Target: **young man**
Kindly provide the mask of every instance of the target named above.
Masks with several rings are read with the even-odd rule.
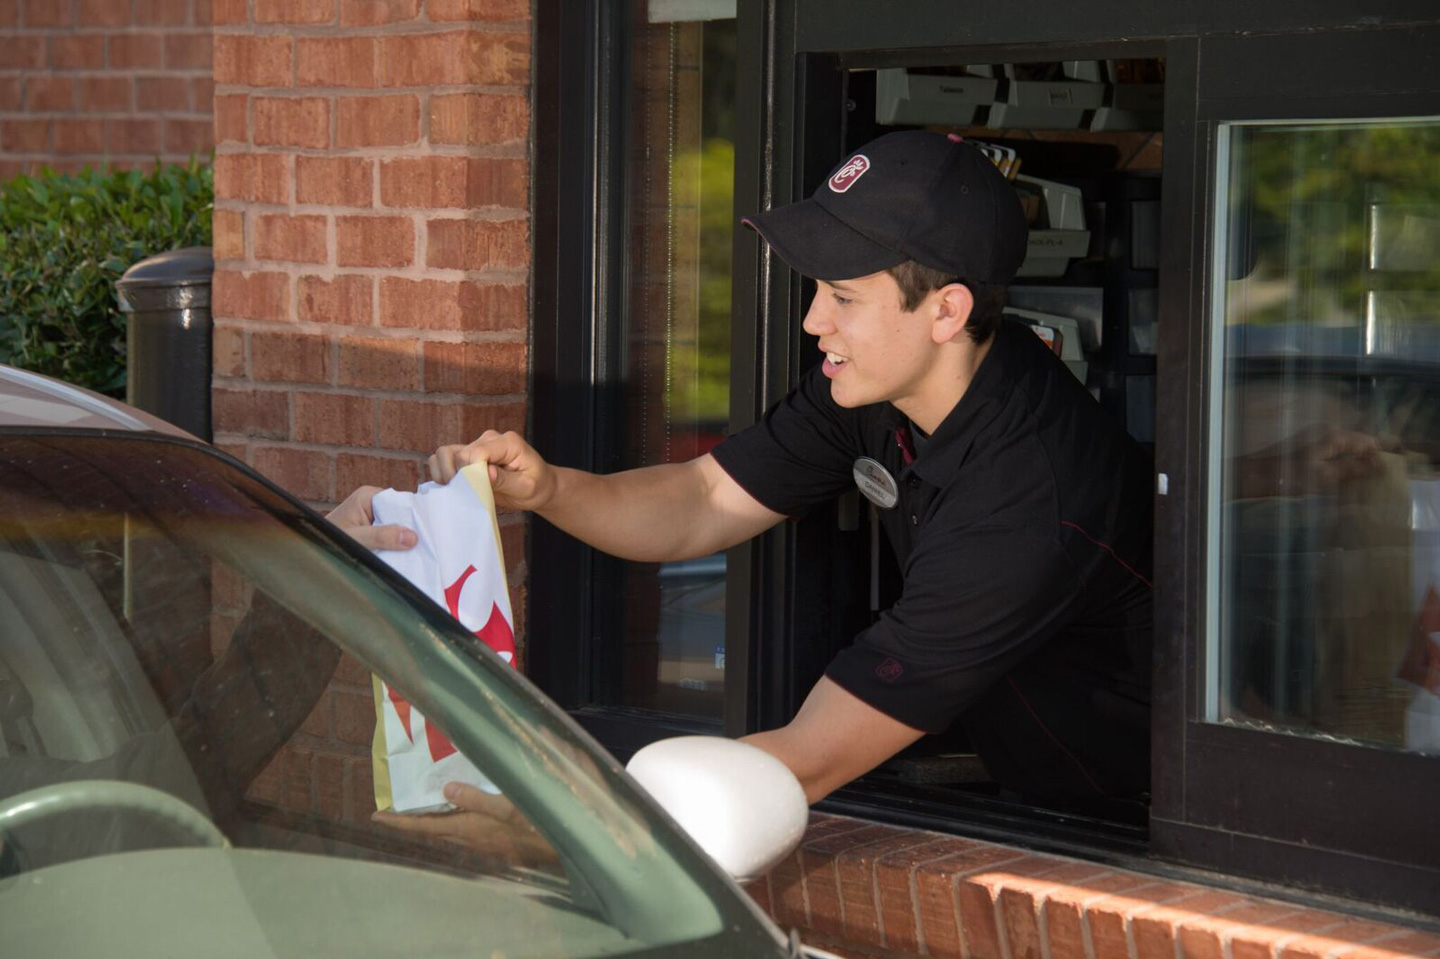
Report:
[[[1034,799],[1139,794],[1148,789],[1151,508],[1151,468],[1138,447],[1109,423],[1086,390],[1030,330],[1000,318],[1004,291],[1024,257],[1028,233],[1014,189],[979,151],[956,138],[920,131],[882,136],[845,160],[810,199],[746,219],[780,257],[819,287],[803,323],[826,357],[761,421],[696,460],[601,476],[549,465],[517,435],[488,433],[467,446],[445,446],[430,459],[431,474],[444,481],[466,462],[487,460],[498,502],[534,512],[587,543],[623,558],[652,562],[702,556],[732,546],[857,485],[877,507],[905,578],[901,598],[835,658],[789,725],[747,737],[789,765],[813,803],[924,736],[959,722],[995,780]],[[369,501],[344,504],[361,521]]]

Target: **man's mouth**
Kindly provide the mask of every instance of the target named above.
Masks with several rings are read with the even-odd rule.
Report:
[[[833,365],[838,366],[844,364],[847,360],[847,358],[839,354],[831,352],[826,352],[826,359]]]

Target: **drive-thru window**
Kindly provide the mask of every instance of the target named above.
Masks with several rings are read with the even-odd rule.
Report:
[[[1440,112],[1439,21],[1334,2],[1299,14],[1260,6],[1087,9],[1045,1],[970,9],[945,2],[553,2],[538,7],[535,188],[534,442],[555,462],[605,471],[692,457],[760,416],[820,356],[799,325],[814,289],[736,225],[740,216],[806,197],[852,149],[891,129],[939,129],[981,144],[1013,184],[1031,223],[1029,254],[1009,294],[1010,315],[1047,341],[1111,416],[1154,455],[1156,488],[1153,776],[1148,800],[1036,806],[998,791],[961,736],[932,736],[825,802],[824,810],[1121,861],[1202,867],[1221,875],[1440,916],[1440,550]],[[603,558],[537,522],[532,557],[533,675],[617,754],[679,730],[741,733],[785,723],[833,654],[893,600],[899,577],[867,500],[850,494],[723,556],[649,567]]]

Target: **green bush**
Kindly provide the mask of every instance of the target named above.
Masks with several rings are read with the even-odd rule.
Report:
[[[167,250],[212,243],[213,180],[210,167],[194,159],[187,165],[157,165],[153,172],[88,170],[68,176],[47,171],[35,176],[20,175],[0,188],[0,362],[12,364],[118,397],[123,396],[125,384],[125,318],[118,310],[114,282],[134,263]]]

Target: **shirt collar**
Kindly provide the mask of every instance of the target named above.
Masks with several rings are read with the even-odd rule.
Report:
[[[906,472],[913,472],[929,485],[939,487],[947,485],[959,471],[977,435],[996,416],[1005,395],[1014,385],[1015,333],[1027,334],[1017,324],[1006,321],[1000,323],[994,335],[994,341],[961,399],[932,434],[922,454],[906,467]],[[897,425],[908,427],[904,416],[892,407]]]

